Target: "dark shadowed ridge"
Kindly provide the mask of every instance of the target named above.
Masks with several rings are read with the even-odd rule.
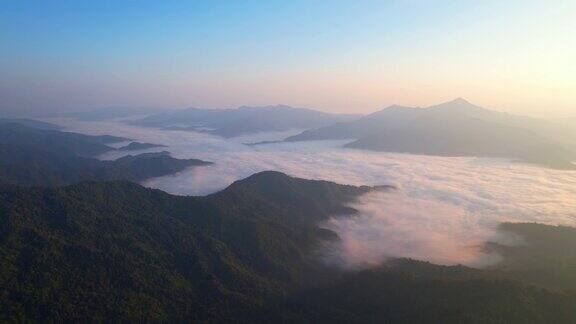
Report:
[[[5,124],[18,124],[26,127],[39,129],[46,130],[61,130],[62,128],[61,126],[54,124],[46,122],[30,119],[14,119],[0,118],[0,125]]]
[[[497,253],[503,256],[503,261],[493,266],[492,270],[509,278],[515,278],[541,286],[558,290],[576,290],[576,228],[564,226],[550,226],[534,223],[503,223],[498,230],[504,235],[515,235],[518,239],[517,244],[505,245],[495,242],[487,244],[486,248],[487,252]]]
[[[105,144],[107,144],[125,141],[125,138],[106,135],[98,136],[91,136],[82,134],[52,130],[39,129],[28,127],[18,124],[0,124],[0,144],[10,145],[40,150],[47,150],[59,154],[73,155],[89,157],[97,156],[113,149]]]
[[[143,154],[135,156],[128,156],[112,161],[101,161],[93,157],[114,149],[104,143],[124,141],[124,138],[109,136],[92,136],[74,133],[30,128],[17,124],[0,124],[0,182],[21,185],[50,186],[57,186],[75,183],[88,180],[121,180],[142,181],[149,178],[172,174],[183,170],[188,167],[207,165],[211,163],[194,159],[174,159],[166,152]]]
[[[118,150],[123,151],[142,150],[146,149],[162,147],[167,147],[164,145],[148,143],[133,142],[125,146],[118,148]]]
[[[343,186],[329,182],[298,179],[275,172],[264,172],[236,182],[220,193],[204,197],[179,197],[128,182],[88,182],[56,189],[19,187],[0,185],[0,253],[2,264],[0,271],[0,321],[90,321],[96,319],[111,321],[185,321],[270,323],[275,322],[341,322],[352,323],[399,322],[422,323],[430,322],[455,323],[503,322],[570,323],[576,319],[576,293],[534,287],[528,284],[533,279],[504,270],[476,270],[460,266],[449,267],[411,260],[398,260],[374,269],[348,273],[328,267],[317,258],[316,249],[327,239],[335,239],[317,226],[317,221],[346,206],[340,199],[350,200],[367,191],[368,187]],[[563,240],[551,233],[546,241],[526,239],[534,244],[550,244],[545,250],[555,255],[564,254]],[[530,270],[534,259],[528,254],[518,266]],[[522,252],[542,251],[537,245]]]
[[[325,218],[332,209],[343,209],[344,203],[337,200],[344,196],[351,199],[369,189],[322,182],[318,185],[273,172],[265,172],[236,183],[223,193],[205,197],[178,197],[127,182],[88,182],[56,189],[0,186],[0,254],[3,260],[0,275],[0,320],[87,320],[97,318],[112,320],[154,320],[183,321],[198,320],[225,321],[255,318],[247,316],[272,298],[276,298],[305,285],[324,280],[333,275],[312,256],[313,249],[327,234],[316,226],[317,216],[306,219],[300,215],[301,206],[306,206],[308,215],[321,215]],[[285,191],[288,196],[269,194],[264,193]],[[304,191],[306,195],[291,195],[296,191]]]
[[[254,208],[261,206],[268,206],[270,201],[281,201],[284,208],[289,208],[297,211],[296,216],[291,219],[307,222],[311,220],[320,221],[335,215],[347,215],[356,213],[356,210],[346,206],[360,195],[375,190],[388,190],[393,188],[389,186],[372,187],[366,186],[354,186],[342,185],[327,181],[309,180],[290,177],[282,173],[274,171],[265,171],[235,182],[221,192],[215,193],[210,197],[241,203],[247,201],[257,202]],[[274,217],[282,217],[283,215],[277,213]]]

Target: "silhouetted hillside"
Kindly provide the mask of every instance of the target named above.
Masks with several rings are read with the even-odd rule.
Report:
[[[506,223],[501,225],[500,230],[507,235],[517,235],[520,239],[519,243],[509,246],[491,242],[486,249],[498,253],[504,257],[504,261],[497,264],[493,269],[505,273],[511,277],[545,287],[560,290],[568,289],[576,291],[576,228],[561,226],[549,226],[533,223]]]
[[[205,198],[178,197],[125,182],[101,183],[85,183],[58,189],[25,188],[8,186],[0,187],[0,233],[0,253],[2,265],[0,272],[0,319],[7,320],[80,321],[101,319],[106,320],[150,321],[241,320],[240,314],[246,314],[261,307],[269,298],[278,297],[307,283],[330,274],[311,255],[312,248],[324,235],[316,226],[315,220],[328,217],[331,209],[341,209],[344,203],[371,189],[294,179],[275,173],[261,173],[233,185],[228,191]],[[282,195],[262,197],[258,188],[269,189],[269,183],[278,191],[293,192],[303,188],[308,194],[284,199]],[[316,217],[294,226],[292,220],[301,217],[293,203],[310,208],[306,212]]]
[[[415,261],[405,260],[401,266],[391,265],[347,275],[331,284],[310,289],[290,297],[281,304],[271,308],[267,320],[275,322],[291,323],[298,322],[323,323],[552,323],[572,323],[576,318],[576,310],[573,306],[576,301],[576,294],[555,292],[522,284],[514,281],[495,279],[469,268],[440,266]]]
[[[166,147],[163,145],[148,143],[133,142],[125,146],[119,148],[117,149],[123,151],[142,150],[152,148],[162,147]]]
[[[124,138],[106,135],[98,136],[93,136],[75,133],[53,130],[39,129],[27,127],[19,124],[0,124],[0,144],[16,146],[26,148],[48,151],[59,154],[82,156],[96,156],[114,149],[106,145],[127,140]]]
[[[102,161],[91,157],[114,149],[104,144],[124,140],[123,138],[108,136],[90,136],[81,134],[47,130],[34,129],[15,124],[0,125],[0,183],[43,186],[54,186],[70,184],[90,180],[120,180],[141,181],[146,179],[170,174],[181,171],[190,166],[199,166],[211,163],[194,159],[187,159],[183,160],[170,157],[167,152],[145,154],[124,157],[114,161]]]
[[[60,130],[63,128],[59,126],[58,125],[41,121],[30,119],[12,119],[0,118],[0,125],[11,124],[18,124],[26,127],[47,130]]]
[[[522,275],[517,282],[515,271],[507,272],[504,266],[497,270],[476,270],[460,266],[450,267],[403,259],[393,260],[377,269],[347,273],[325,266],[319,257],[317,248],[322,241],[337,239],[336,234],[319,228],[316,224],[336,213],[351,213],[344,204],[374,188],[345,186],[328,182],[297,179],[275,172],[263,172],[237,182],[221,192],[205,197],[178,197],[127,182],[96,183],[89,182],[56,189],[28,188],[0,185],[0,288],[0,319],[4,321],[159,321],[258,322],[415,323],[439,322],[446,323],[572,323],[576,318],[576,294],[528,286]],[[522,232],[536,251],[547,249],[552,255],[563,254],[565,230],[538,225],[540,230]],[[545,233],[547,240],[531,239]],[[532,260],[524,265],[538,264]]]

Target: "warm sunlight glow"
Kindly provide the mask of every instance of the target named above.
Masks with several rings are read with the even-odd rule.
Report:
[[[3,31],[0,49],[4,53],[0,66],[3,72],[0,77],[2,102],[0,108],[7,111],[64,110],[111,106],[201,107],[220,108],[250,105],[288,104],[335,112],[369,113],[390,104],[423,106],[457,97],[465,97],[481,105],[512,113],[552,118],[576,116],[576,41],[576,2],[569,0],[554,1],[553,5],[543,1],[414,1],[396,0],[392,1],[365,1],[358,4],[344,1],[320,2],[297,1],[288,3],[228,2],[214,8],[199,2],[191,5],[178,1],[162,6],[153,2],[138,4],[67,2],[39,5],[17,2],[0,4]],[[107,27],[97,26],[91,17],[98,14],[107,16]]]
[[[576,0],[81,0],[0,0],[0,323],[349,323],[353,324],[458,323],[576,323]]]

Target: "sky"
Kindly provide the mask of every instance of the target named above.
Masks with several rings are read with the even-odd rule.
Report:
[[[85,109],[109,106],[191,107],[224,108],[246,105],[284,104],[333,112],[368,113],[392,104],[427,106],[461,97],[482,106],[512,113],[550,118],[576,116],[576,1],[572,0],[464,0],[317,1],[313,0],[273,1],[63,1],[0,0],[0,114]]]

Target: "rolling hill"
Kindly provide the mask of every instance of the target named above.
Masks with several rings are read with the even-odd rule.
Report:
[[[518,268],[530,271],[541,266],[533,259],[545,251],[558,265],[569,259],[565,244],[566,230],[535,224],[531,230],[522,229],[524,225],[510,224],[505,230],[518,230],[532,245],[531,249],[509,250],[506,256],[515,267],[480,270],[459,266],[440,266],[414,260],[395,259],[376,268],[358,272],[346,272],[326,266],[318,254],[318,247],[324,242],[338,239],[336,234],[318,227],[318,223],[336,214],[352,218],[355,211],[345,206],[360,195],[377,188],[345,186],[329,182],[298,179],[276,172],[262,172],[235,183],[221,192],[205,197],[178,197],[127,182],[88,182],[60,188],[26,188],[7,185],[0,186],[0,301],[0,321],[127,321],[293,323],[325,322],[336,323],[426,323],[430,321],[448,323],[571,323],[576,319],[575,292],[532,285],[536,278],[518,274]],[[543,232],[548,240],[538,239]]]
[[[311,252],[314,245],[330,236],[315,225],[316,220],[325,219],[361,194],[373,188],[345,186],[332,183],[297,179],[275,172],[263,172],[236,183],[224,191],[207,197],[179,197],[126,182],[97,183],[91,182],[55,189],[27,188],[8,186],[0,186],[0,263],[0,321],[26,320],[83,321],[89,320],[154,321],[237,320],[263,305],[266,301],[326,276],[325,267],[315,261]],[[270,184],[286,195],[269,195]],[[306,221],[304,215],[314,215]]]

